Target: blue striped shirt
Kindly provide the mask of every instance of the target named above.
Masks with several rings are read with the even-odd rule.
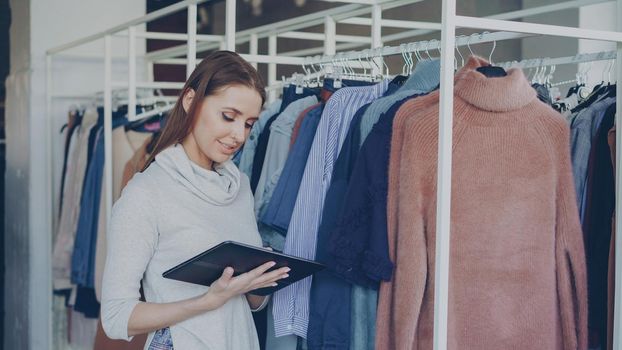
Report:
[[[348,132],[350,121],[360,107],[380,97],[388,87],[388,80],[378,84],[364,87],[349,87],[340,89],[333,94],[325,106],[309,155],[285,241],[284,253],[308,259],[314,259],[316,246],[317,235],[325,196],[330,183],[335,161]],[[293,334],[306,338],[309,316],[309,306],[311,277],[309,277],[276,292],[274,296],[273,310],[276,337]]]

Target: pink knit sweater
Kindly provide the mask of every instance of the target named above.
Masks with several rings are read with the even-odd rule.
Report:
[[[587,310],[585,258],[571,171],[568,126],[559,114],[539,100],[520,70],[510,69],[506,77],[488,78],[474,69],[487,63],[484,59],[472,57],[467,64],[456,76],[454,113],[450,275],[448,327],[448,349],[512,349],[587,349]],[[438,116],[438,92],[406,102],[400,109],[394,122],[389,174],[388,223],[390,257],[396,265],[393,281],[381,284],[378,310],[376,346],[377,350],[432,349],[433,334]]]

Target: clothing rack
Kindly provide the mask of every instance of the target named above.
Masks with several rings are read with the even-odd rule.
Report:
[[[531,68],[547,66],[553,66],[567,64],[575,64],[608,60],[615,60],[617,57],[617,51],[602,51],[600,52],[585,54],[579,54],[574,56],[570,56],[555,58],[540,58],[523,60],[519,62],[516,61],[506,62],[497,65],[507,68],[514,67],[527,68]]]
[[[149,65],[162,62],[187,65],[187,77],[197,64],[197,52],[221,48],[235,51],[235,44],[250,43],[250,53],[242,56],[253,63],[268,63],[269,85],[276,83],[276,64],[298,65],[328,63],[334,60],[353,60],[364,57],[378,57],[425,50],[420,45],[408,44],[396,47],[383,47],[382,43],[399,40],[441,29],[441,40],[433,44],[428,40],[428,50],[441,50],[441,71],[437,209],[436,225],[437,229],[435,290],[434,349],[443,350],[447,349],[447,313],[450,231],[452,118],[455,47],[482,42],[491,42],[537,35],[548,35],[582,39],[612,41],[617,43],[616,57],[622,56],[622,23],[618,23],[617,32],[588,30],[577,28],[509,21],[514,19],[605,2],[601,0],[574,0],[481,18],[456,15],[456,0],[442,0],[442,23],[397,21],[383,20],[381,11],[418,2],[423,0],[342,0],[350,4],[235,33],[236,0],[226,0],[226,31],[222,36],[198,36],[196,30],[197,5],[207,0],[185,0],[137,19],[47,51],[47,104],[48,122],[51,118],[51,108],[54,97],[52,90],[52,60],[68,49],[102,39],[104,40],[104,78],[105,183],[109,191],[105,194],[108,219],[112,203],[111,135],[112,129],[112,88],[128,87],[130,119],[135,118],[136,88],[180,88],[180,83],[136,82],[136,38],[174,38],[168,33],[138,33],[136,26],[186,8],[189,17],[187,33],[175,37],[179,40],[186,41],[184,45],[154,52],[145,55]],[[301,50],[278,55],[277,38],[295,36],[297,30],[324,24],[324,47]],[[112,64],[111,36],[127,36],[129,48],[128,66],[129,73],[128,82],[113,82],[111,78]],[[622,348],[622,239],[616,239],[616,285],[614,333],[614,349]],[[361,39],[336,35],[336,23],[369,25],[371,30],[371,49],[337,55],[337,51],[352,49],[368,44]],[[56,202],[52,197],[52,134],[49,126],[48,168],[50,173],[48,187],[51,208],[48,222],[52,223],[49,238],[55,223]],[[495,31],[478,37],[456,37],[456,28],[466,28]],[[620,162],[622,152],[616,152],[616,201],[622,197]],[[616,123],[619,127],[622,116],[622,87],[618,85]],[[382,26],[414,29],[382,37]],[[268,55],[258,55],[258,39],[268,38]],[[616,222],[622,222],[622,205],[616,205]],[[617,80],[622,80],[622,60],[617,60]],[[617,0],[617,18],[622,18],[622,0]],[[301,56],[316,54],[322,51],[326,56],[305,59]],[[616,237],[622,238],[622,225],[616,225]],[[320,40],[319,35],[305,35],[307,40]],[[617,144],[622,144],[622,133],[617,133]],[[559,58],[557,64],[573,59]],[[44,316],[49,319],[50,306]],[[552,59],[539,65],[556,62]],[[347,39],[352,42],[337,44]],[[573,63],[586,58],[575,58]],[[534,63],[525,62],[525,67]],[[371,14],[371,18],[360,17]],[[175,59],[184,55],[186,59]]]

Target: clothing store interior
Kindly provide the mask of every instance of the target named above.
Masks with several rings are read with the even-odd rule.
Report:
[[[622,71],[622,0],[0,0],[0,156],[2,207],[0,343],[4,349],[155,349],[269,350],[533,349],[596,350],[622,349],[622,250],[621,174],[619,81]],[[203,63],[209,73],[204,101],[224,100],[228,88],[237,87],[261,97],[238,143],[219,141],[222,160],[211,158],[208,169],[197,163],[187,145],[196,138],[207,102],[188,109],[186,99],[203,85],[190,83]],[[300,278],[285,279],[269,293],[253,293],[254,287],[227,297],[220,306],[181,312],[193,301],[213,300],[274,258],[292,269],[284,278],[297,276],[292,260],[319,267]],[[212,281],[181,280],[166,273],[206,257],[227,240],[248,245],[248,252],[271,257],[227,278],[225,268],[251,258],[238,253],[222,266],[203,261],[203,268],[220,268]],[[218,57],[231,57],[259,77],[252,87],[241,79],[213,92],[207,88],[222,72],[209,66]],[[241,119],[251,101],[232,97],[236,118],[217,117],[222,128]],[[170,135],[181,114],[189,120],[183,140]]]

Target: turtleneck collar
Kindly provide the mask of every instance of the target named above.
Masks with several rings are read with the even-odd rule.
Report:
[[[455,94],[472,105],[480,109],[493,112],[507,112],[519,109],[534,101],[537,97],[536,93],[529,83],[521,70],[517,68],[512,68],[506,71],[508,76],[489,78],[475,69],[491,64],[481,57],[471,56],[465,66],[456,74],[455,83]]]
[[[230,159],[222,164],[214,163],[215,172],[203,168],[191,161],[180,143],[165,149],[156,156],[155,161],[160,167],[174,179],[200,198],[214,205],[225,205],[234,201],[237,196],[240,186],[240,172]]]

